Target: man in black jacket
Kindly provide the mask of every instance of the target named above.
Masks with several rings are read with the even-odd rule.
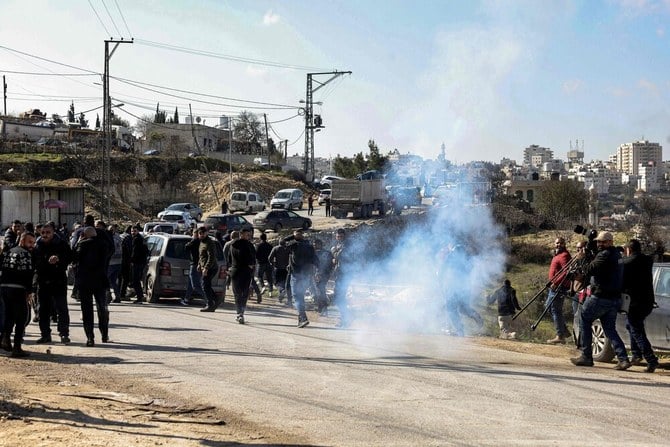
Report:
[[[318,268],[318,260],[314,248],[309,241],[305,240],[302,229],[296,229],[292,235],[283,239],[286,243],[290,253],[290,261],[289,265],[291,292],[296,304],[298,312],[298,328],[305,328],[309,323],[306,313],[304,297],[307,288],[311,285],[316,268]]]
[[[505,279],[503,286],[496,290],[493,294],[488,297],[487,301],[488,305],[497,302],[498,312],[498,319],[500,330],[500,338],[505,339],[516,339],[516,333],[511,330],[512,317],[516,311],[521,309],[516,296],[516,290],[512,287],[509,279]]]
[[[33,299],[32,286],[32,281],[34,273],[34,267],[32,253],[35,242],[35,237],[33,233],[22,232],[17,246],[4,253],[1,266],[2,283],[0,287],[0,299],[4,301],[5,313],[3,332],[0,338],[0,346],[7,351],[11,351],[11,356],[21,358],[30,355],[21,348],[25,332],[25,328],[30,318],[30,305]],[[14,328],[14,345],[11,344],[11,333]]]
[[[180,302],[182,305],[186,306],[190,305],[191,297],[194,291],[201,296],[205,298],[205,294],[202,288],[202,277],[197,268],[199,260],[199,254],[200,240],[198,237],[198,231],[197,229],[193,231],[192,239],[185,246],[186,249],[189,255],[189,276],[187,290],[184,296]]]
[[[623,275],[623,291],[630,296],[631,300],[627,316],[627,322],[626,327],[630,335],[630,343],[632,355],[631,364],[639,365],[643,357],[647,364],[645,372],[653,373],[658,366],[659,362],[646,335],[644,320],[652,311],[654,304],[654,296],[652,271],[653,261],[651,257],[641,253],[641,244],[637,239],[631,239],[625,248],[627,254],[623,261],[624,268]]]
[[[615,369],[620,370],[626,370],[631,366],[624,343],[616,330],[616,323],[617,313],[620,306],[623,275],[623,266],[619,264],[620,256],[618,251],[613,245],[613,237],[611,233],[603,231],[598,234],[596,240],[598,252],[593,260],[584,268],[583,275],[590,278],[589,295],[582,305],[580,321],[581,346],[582,356],[570,359],[575,366],[593,366],[592,347],[592,323],[599,318],[606,336],[610,339],[618,359]],[[576,257],[580,259],[586,256],[584,252],[579,252]]]
[[[136,293],[136,297],[135,303],[139,304],[145,301],[141,282],[147,262],[148,250],[143,237],[140,232],[141,228],[137,225],[132,227],[131,232],[131,252],[130,256],[131,266],[131,284]]]
[[[256,257],[255,247],[251,241],[251,230],[243,228],[240,232],[240,238],[231,243],[229,259],[230,260],[229,271],[231,278],[231,282],[234,295],[237,313],[236,319],[239,324],[245,324],[244,316],[254,270]]]
[[[265,290],[264,280],[267,280],[270,297],[273,293],[273,282],[272,267],[269,261],[269,255],[273,248],[271,244],[267,242],[267,235],[263,232],[260,236],[261,242],[256,247],[257,276],[258,282],[262,286],[261,295]],[[261,303],[261,297],[258,295],[257,303]]]
[[[52,341],[50,324],[51,316],[55,312],[57,316],[57,327],[62,343],[66,344],[70,342],[69,333],[69,325],[70,321],[67,303],[67,267],[72,260],[72,253],[69,243],[57,236],[53,224],[48,223],[42,226],[39,239],[33,252],[35,265],[35,271],[33,286],[36,291],[39,304],[39,323],[41,336],[36,343],[48,343]]]
[[[74,251],[74,259],[77,264],[77,270],[75,276],[75,284],[78,288],[82,312],[83,326],[87,339],[86,346],[90,347],[94,346],[93,298],[95,298],[98,318],[98,326],[101,333],[103,343],[107,343],[109,339],[108,332],[109,320],[108,301],[105,293],[108,287],[107,278],[107,246],[106,241],[100,239],[94,227],[86,227],[81,234]]]

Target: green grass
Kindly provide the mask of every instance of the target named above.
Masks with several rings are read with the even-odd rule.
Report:
[[[18,153],[10,153],[8,154],[0,154],[0,163],[6,162],[17,163],[40,162],[60,162],[64,159],[61,154],[47,153],[32,153],[28,154]]]

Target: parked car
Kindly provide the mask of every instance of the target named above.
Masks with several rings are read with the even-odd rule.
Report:
[[[645,320],[645,328],[647,336],[654,349],[670,351],[670,339],[667,334],[670,327],[670,263],[656,263],[653,267],[653,275],[655,298],[657,306]],[[609,362],[614,358],[615,354],[609,339],[605,336],[602,325],[598,319],[592,325],[593,338],[592,347],[594,360],[600,362]],[[629,334],[625,327],[627,317],[623,314],[618,314],[616,328],[618,333],[628,346],[630,340]],[[578,327],[573,326],[574,336],[577,341],[579,334]]]
[[[301,190],[294,188],[289,189],[283,189],[277,192],[272,199],[270,204],[272,209],[284,209],[288,210],[297,209],[303,209],[303,194]]]
[[[329,175],[327,175],[322,177],[319,183],[322,185],[332,185],[332,181],[335,180],[341,180],[345,178],[337,176]]]
[[[198,221],[202,220],[203,211],[201,207],[193,203],[175,203],[170,205],[162,211],[157,214],[158,218],[161,219],[163,214],[168,211],[177,211],[188,212],[192,217]]]
[[[155,149],[151,149],[143,152],[143,155],[150,156],[156,156],[160,155],[160,151]]]
[[[235,214],[213,214],[204,219],[204,223],[210,231],[214,232],[218,231],[225,234],[229,230],[239,230],[246,228],[253,230],[252,224],[243,216]]]
[[[330,189],[324,189],[322,190],[321,190],[317,200],[319,205],[324,205],[325,203],[326,198],[330,198],[332,190]]]
[[[160,232],[170,234],[177,234],[179,230],[178,222],[156,221],[151,221],[153,222],[148,222],[144,224],[143,230],[144,234],[154,231],[153,230],[156,226],[160,226]]]
[[[192,238],[186,235],[176,235],[156,233],[145,236],[149,252],[147,269],[142,280],[142,283],[148,302],[157,302],[160,297],[182,297],[188,287],[189,275],[189,253],[185,246]],[[223,265],[223,251],[218,241],[216,244],[217,258],[219,262],[219,272],[212,281],[212,287],[218,297],[223,297],[226,275]]]
[[[265,210],[266,205],[261,195],[255,192],[248,192],[236,191],[231,194],[231,199],[229,203],[229,212],[242,211],[250,214],[252,213]]]
[[[312,225],[311,219],[303,217],[292,211],[282,210],[271,210],[258,213],[253,220],[253,226],[262,231],[271,230],[278,232],[283,229],[291,229],[298,228],[309,229]]]
[[[173,222],[178,225],[178,230],[183,233],[193,225],[197,225],[197,221],[187,212],[183,211],[167,211],[161,215],[161,221]]]

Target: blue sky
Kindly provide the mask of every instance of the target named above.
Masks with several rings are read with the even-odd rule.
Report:
[[[448,158],[455,161],[521,159],[523,149],[532,143],[552,148],[556,156],[564,158],[571,142],[583,141],[586,159],[606,159],[619,144],[644,138],[668,146],[670,142],[670,0],[514,1],[182,1],[79,0],[71,2],[3,0],[0,46],[98,72],[103,70],[103,40],[107,37],[135,37],[136,44],[119,46],[110,63],[112,76],[154,84],[151,91],[112,80],[111,93],[115,101],[127,104],[118,113],[134,123],[134,116],[151,115],[158,101],[170,115],[178,105],[181,117],[187,114],[188,104],[210,125],[221,115],[234,115],[250,104],[197,95],[201,94],[278,104],[287,107],[249,110],[266,114],[273,130],[272,137],[290,140],[289,154],[304,152],[303,122],[296,110],[304,96],[307,71],[353,71],[351,76],[342,76],[314,94],[326,128],[315,136],[316,156],[350,155],[367,149],[367,141],[373,138],[384,152],[395,148],[434,159],[444,142]],[[72,98],[78,112],[102,105],[98,76],[67,77],[52,74],[79,72],[0,47],[0,68],[8,78],[8,112],[19,112],[34,107],[50,113],[65,114]],[[296,69],[194,55],[155,47],[154,42],[232,56],[308,68]],[[5,72],[20,71],[51,73],[48,77]],[[163,86],[190,92],[168,92]],[[94,121],[96,111],[86,114]]]

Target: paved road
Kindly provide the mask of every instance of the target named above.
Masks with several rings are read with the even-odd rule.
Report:
[[[391,328],[370,328],[334,329],[334,318],[314,318],[309,328],[297,329],[295,312],[270,299],[270,304],[250,305],[245,326],[236,324],[230,303],[214,313],[200,313],[196,307],[121,304],[111,307],[112,344],[84,348],[77,306],[72,303],[73,345],[67,346],[54,345],[54,354],[80,357],[83,362],[94,361],[111,369],[110,374],[126,374],[146,378],[182,394],[234,411],[251,421],[306,437],[314,445],[622,445],[667,445],[669,437],[670,373],[665,371],[652,375],[636,372],[614,372],[610,365],[588,369],[576,369],[565,360],[479,347],[473,339],[461,339],[438,334],[397,333]]]

